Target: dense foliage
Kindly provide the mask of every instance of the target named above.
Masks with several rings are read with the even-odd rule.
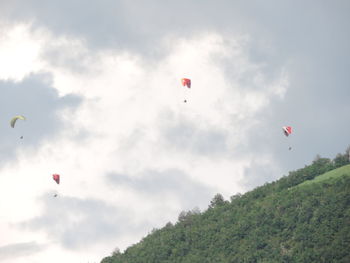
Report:
[[[243,195],[232,196],[230,201],[225,201],[221,195],[217,194],[211,202],[208,209],[202,213],[196,210],[181,213],[175,225],[168,223],[164,228],[154,231],[137,244],[130,247],[122,253],[117,250],[109,257],[104,258],[101,263],[134,263],[181,262],[186,263],[270,262],[350,262],[350,166],[347,154],[339,155],[333,160],[317,157],[312,164],[293,172],[277,181],[257,188]],[[349,166],[341,170],[344,175],[319,182],[296,186],[305,181],[312,179],[319,175],[345,165]]]

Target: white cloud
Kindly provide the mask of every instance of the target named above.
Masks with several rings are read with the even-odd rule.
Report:
[[[0,68],[5,68],[7,60],[10,64],[1,72],[0,79],[12,78],[18,82],[31,72],[47,72],[52,75],[54,87],[60,95],[75,94],[83,97],[83,101],[77,111],[67,110],[61,112],[60,119],[64,121],[64,126],[55,137],[44,142],[35,150],[22,149],[18,153],[18,163],[2,167],[0,183],[6,189],[0,192],[0,200],[12,200],[8,203],[0,202],[0,211],[7,211],[0,221],[0,232],[7,231],[0,238],[0,245],[19,242],[27,242],[35,237],[50,247],[38,257],[35,253],[26,262],[37,262],[48,256],[51,262],[71,261],[86,253],[86,247],[97,261],[116,246],[124,248],[147,232],[149,225],[159,226],[177,218],[180,209],[176,191],[163,199],[152,198],[127,187],[110,187],[107,178],[108,174],[115,173],[134,178],[147,175],[146,171],[164,171],[175,169],[182,171],[193,185],[203,185],[214,192],[222,192],[226,197],[246,190],[241,183],[245,168],[249,165],[252,155],[237,157],[236,148],[246,140],[246,131],[251,130],[258,121],[255,114],[269,105],[271,99],[282,98],[288,86],[287,76],[285,72],[275,79],[265,77],[263,69],[251,61],[246,49],[250,42],[245,38],[209,33],[195,35],[188,40],[176,37],[166,38],[158,47],[168,50],[168,54],[155,63],[134,54],[109,50],[92,52],[81,40],[53,36],[47,30],[31,31],[29,26],[21,25],[8,30],[0,47]],[[62,236],[49,234],[41,229],[40,233],[27,229],[15,228],[18,225],[48,212],[42,201],[43,195],[52,200],[52,193],[58,190],[61,199],[68,197],[83,200],[98,200],[109,206],[112,214],[121,209],[133,219],[133,228],[128,235],[126,230],[122,235],[98,244],[84,244],[84,249],[66,252],[61,246],[63,241]],[[229,60],[235,74],[234,78],[228,80],[223,69]],[[178,136],[185,136],[182,124],[187,124],[189,139],[180,138],[184,143],[181,148],[175,143]],[[187,90],[181,86],[180,79],[185,76],[192,78],[192,88]],[[51,173],[61,173],[62,181],[58,187],[51,178]],[[221,144],[214,153],[209,150],[219,139]],[[72,213],[58,206],[63,216]],[[154,181],[153,191],[162,185]],[[199,205],[188,200],[187,207]],[[10,222],[13,226],[9,231],[7,227]],[[185,95],[188,103],[182,103]],[[83,209],[82,213],[92,212]],[[59,257],[55,257],[54,253],[59,253]],[[210,200],[203,200],[204,205]]]
[[[30,29],[30,25],[26,24],[20,24],[10,28],[3,24],[0,27],[1,34],[0,39],[0,79],[6,80],[10,79],[16,81],[21,81],[24,77],[32,72],[38,71],[43,65],[40,60],[39,54],[43,45],[43,42],[40,34],[34,34]]]

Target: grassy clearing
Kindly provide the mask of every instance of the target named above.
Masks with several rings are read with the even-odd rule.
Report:
[[[309,180],[302,183],[297,186],[300,187],[298,186],[310,185],[308,184],[323,182],[327,180],[332,181],[345,175],[346,176],[350,176],[350,165],[346,165],[341,167],[330,171],[316,177],[312,180]]]

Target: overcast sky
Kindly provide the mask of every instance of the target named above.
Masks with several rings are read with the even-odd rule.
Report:
[[[0,7],[0,260],[9,263],[25,263],[98,262],[118,247],[122,250],[137,242],[154,228],[160,228],[170,221],[174,223],[181,211],[197,208],[204,211],[215,194],[220,192],[226,198],[279,178],[312,162],[316,155],[332,158],[349,147],[350,81],[350,2],[346,0],[324,1],[258,1],[134,0],[59,0],[2,0]],[[25,115],[26,121],[18,120],[14,129],[8,123],[17,114]],[[191,90],[180,86],[183,76],[192,79]],[[281,126],[293,126],[293,134],[288,138],[283,135]],[[60,186],[52,180],[53,172],[61,175]]]

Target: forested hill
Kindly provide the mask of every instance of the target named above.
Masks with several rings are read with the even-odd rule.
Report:
[[[117,250],[110,256],[103,259],[101,263],[138,263],[177,262],[191,263],[272,262],[341,262],[346,263],[350,262],[350,164],[346,154],[338,154],[335,159],[318,158],[310,165],[293,172],[277,181],[267,184],[245,194],[232,196],[229,201],[224,200],[220,194],[215,195],[206,211],[200,212],[195,210],[181,213],[176,224],[169,223],[161,229],[155,230],[136,244],[128,248],[122,254]]]

